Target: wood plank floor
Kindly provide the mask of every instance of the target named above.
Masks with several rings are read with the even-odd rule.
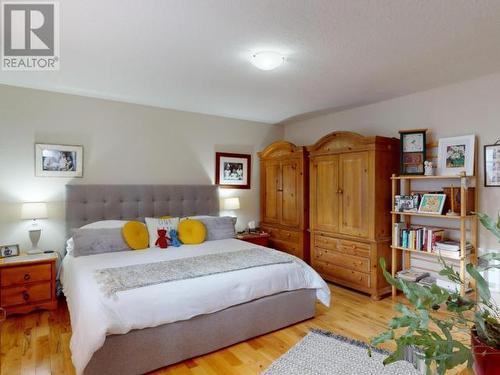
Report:
[[[294,345],[312,328],[329,330],[345,336],[368,342],[373,336],[385,329],[388,320],[393,314],[394,303],[390,297],[379,301],[373,301],[369,297],[334,285],[329,285],[332,292],[332,306],[328,309],[318,303],[316,318],[301,323],[230,347],[219,351],[176,364],[154,372],[155,375],[192,375],[259,374],[275,360]],[[37,312],[22,316],[9,317],[2,327],[0,338],[0,375],[34,374],[38,375],[51,374],[74,374],[69,347],[71,332],[69,314],[63,300],[58,309],[52,312]],[[384,347],[391,350],[391,345]]]

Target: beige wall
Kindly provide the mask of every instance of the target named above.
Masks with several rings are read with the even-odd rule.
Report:
[[[241,210],[237,211],[239,228],[244,227],[249,220],[258,220],[259,212],[259,173],[256,153],[272,141],[282,138],[282,130],[278,126],[226,118],[156,108],[5,86],[0,86],[0,244],[18,243],[25,247],[30,244],[27,232],[30,223],[19,219],[22,201],[49,201],[49,219],[41,221],[43,231],[40,243],[41,248],[61,250],[64,240],[64,187],[67,183],[134,184],[213,184],[215,151],[251,153],[253,158],[252,190],[221,190],[221,196],[241,196]],[[34,177],[34,142],[62,144],[76,144],[84,146],[84,175],[83,179],[43,178]]]
[[[483,188],[483,145],[493,143],[500,138],[500,73],[478,79],[401,97],[383,102],[287,123],[284,126],[285,139],[298,144],[312,144],[325,134],[337,130],[346,130],[358,132],[364,135],[378,135],[398,137],[398,129],[429,128],[435,138],[476,133],[479,141],[479,168],[480,182],[479,186],[480,210],[496,217],[497,213],[500,208],[500,188]],[[483,230],[480,237],[480,246],[487,248],[500,248],[496,239]]]

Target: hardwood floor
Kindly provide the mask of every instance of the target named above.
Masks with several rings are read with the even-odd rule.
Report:
[[[388,320],[393,314],[394,303],[390,297],[379,301],[374,301],[368,296],[330,284],[332,294],[332,306],[328,309],[318,303],[316,318],[301,323],[230,347],[216,352],[182,362],[154,372],[155,375],[192,375],[259,374],[275,360],[295,344],[312,328],[329,330],[348,337],[366,341],[385,329]],[[52,312],[40,312],[9,317],[1,329],[1,338],[0,375],[32,374],[74,374],[69,345],[71,331],[69,315],[64,301],[60,301],[59,308]],[[391,350],[391,345],[384,347]]]

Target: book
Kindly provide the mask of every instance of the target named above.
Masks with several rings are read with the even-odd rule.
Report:
[[[431,276],[427,276],[418,281],[419,284],[424,286],[431,287],[432,285],[436,283],[436,277]]]
[[[445,230],[433,229],[432,230],[428,230],[427,251],[429,252],[433,252],[437,243],[437,242],[442,241],[444,240],[445,234]]]
[[[442,250],[453,251],[459,251],[460,249],[460,242],[454,241],[437,241],[436,244],[436,249]],[[471,249],[472,245],[469,243],[466,244],[466,249]]]
[[[398,278],[403,280],[412,282],[416,282],[430,275],[429,274],[428,272],[422,272],[411,269],[406,269],[408,270],[403,270],[398,272],[396,276]]]

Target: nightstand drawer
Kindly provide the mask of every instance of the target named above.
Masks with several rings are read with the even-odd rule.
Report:
[[[23,286],[19,286],[15,287],[5,288],[1,290],[0,300],[3,307],[8,306],[13,306],[17,305],[35,303],[37,302],[50,300],[52,297],[51,282],[45,282],[47,283],[42,283]]]
[[[11,267],[7,268],[1,270],[0,279],[0,286],[5,287],[17,285],[21,285],[27,283],[42,281],[50,281],[52,276],[52,265],[47,263],[48,264],[42,264],[22,266]]]

